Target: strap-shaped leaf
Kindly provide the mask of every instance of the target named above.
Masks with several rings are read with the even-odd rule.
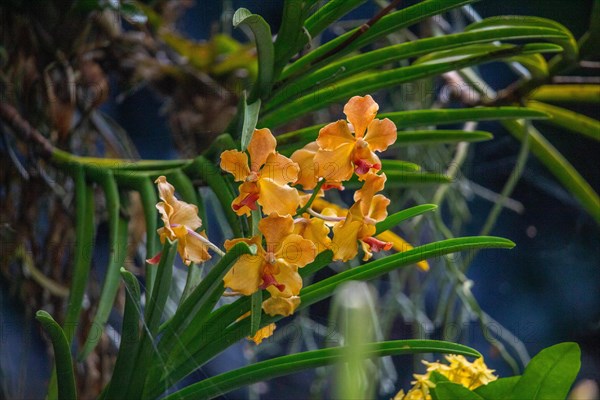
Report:
[[[56,371],[57,371],[58,398],[67,400],[76,399],[77,395],[73,370],[72,360],[70,350],[70,346],[62,329],[54,319],[46,311],[40,310],[36,313],[36,318],[42,325],[50,337],[53,345]]]
[[[503,121],[503,124],[511,134],[521,141],[524,137],[525,133],[524,129],[528,129],[531,151],[548,169],[558,180],[568,190],[577,198],[587,212],[600,224],[600,198],[591,186],[551,143],[534,127],[529,125],[525,128],[521,121]]]
[[[135,363],[135,369],[132,374],[130,384],[127,390],[126,398],[140,398],[144,388],[147,375],[152,359],[152,354],[155,349],[155,336],[158,330],[170,289],[173,272],[173,265],[175,257],[177,253],[177,241],[171,242],[167,239],[163,246],[160,261],[157,266],[157,275],[152,295],[146,307],[144,315],[145,324],[145,328],[142,333],[140,344]]]
[[[345,15],[365,2],[367,0],[330,0],[321,7],[305,21],[305,27],[311,37],[314,37],[322,32],[326,29],[333,23]]]
[[[247,100],[244,94],[243,107],[243,122],[241,140],[241,150],[244,151],[246,150],[250,142],[257,123],[260,110],[261,106],[261,100],[257,99],[254,103],[250,104],[247,103]]]
[[[324,66],[316,71],[297,77],[273,92],[271,99],[265,104],[264,110],[266,111],[289,98],[294,98],[300,95],[305,91],[317,85],[333,85],[344,78],[391,63],[439,51],[457,48],[473,44],[505,40],[538,40],[542,39],[551,40],[568,39],[568,35],[559,29],[534,26],[518,26],[514,27],[501,27],[491,30],[479,30],[416,40],[410,42],[389,46],[362,54],[347,57]]]
[[[283,7],[282,21],[274,45],[274,69],[275,81],[283,68],[288,62],[291,56],[300,51],[306,41],[306,36],[303,27],[306,11],[303,6],[303,0],[285,0]]]
[[[378,114],[378,118],[388,118],[394,122],[398,129],[410,128],[423,126],[440,125],[459,123],[471,121],[480,121],[514,119],[544,119],[549,118],[549,114],[539,111],[524,107],[478,107],[476,108],[454,109],[418,110],[404,111]],[[316,140],[319,130],[326,124],[319,124],[277,136],[278,150],[286,153],[290,153],[310,142]],[[406,135],[403,131],[399,136]]]
[[[139,284],[136,277],[128,271],[121,267],[120,272],[126,288],[126,298],[121,335],[121,341],[110,383],[101,397],[106,399],[125,398],[126,393],[131,383],[131,377],[137,367],[135,363],[140,343],[140,321],[142,318],[141,294]]]
[[[398,268],[416,263],[423,260],[461,251],[479,248],[514,248],[514,243],[504,238],[487,237],[469,237],[450,239],[421,246],[368,263],[359,268],[354,268],[340,273],[304,288],[300,291],[301,303],[297,310],[305,308],[332,295],[336,288],[344,282],[355,280],[371,280]],[[164,389],[164,382],[177,382],[199,367],[203,365],[225,349],[245,336],[250,328],[250,320],[246,318],[234,323],[234,321],[249,310],[250,304],[247,298],[242,298],[227,307],[222,307],[208,320],[204,323],[201,332],[197,337],[214,338],[209,341],[195,341],[187,347],[187,357],[179,359],[177,363],[168,366],[162,379],[156,381],[150,394],[159,395]],[[261,326],[265,326],[282,318],[281,316],[264,316],[261,321]]]
[[[587,103],[600,104],[600,85],[590,84],[562,84],[560,85],[545,85],[538,88],[531,92],[529,96],[531,99],[543,102],[578,103]]]
[[[316,65],[321,65],[329,63],[334,59],[349,53],[354,50],[368,45],[380,38],[414,24],[429,17],[443,13],[448,10],[472,3],[477,0],[426,0],[417,4],[389,14],[382,18],[365,33],[343,50],[328,57]],[[312,62],[324,56],[343,43],[360,29],[359,27],[324,44],[296,61],[283,71],[281,79],[286,79],[292,75],[304,72],[310,67]]]
[[[261,124],[272,127],[283,124],[311,111],[317,110],[330,104],[347,99],[355,95],[370,93],[383,88],[390,88],[396,85],[454,70],[498,60],[510,58],[520,54],[535,53],[550,49],[556,50],[556,45],[531,43],[523,45],[501,45],[494,49],[490,47],[484,48],[480,47],[469,49],[474,52],[470,55],[466,50],[453,54],[449,53],[422,58],[420,64],[383,71],[370,72],[344,80],[334,85],[318,89],[298,99],[274,109],[261,118]]]
[[[261,16],[252,13],[248,10],[244,8],[240,8],[233,14],[233,24],[235,28],[241,25],[246,26],[252,31],[256,43],[259,69],[258,80],[250,96],[249,102],[252,103],[259,98],[265,99],[269,94],[274,80],[274,67],[275,55],[270,26],[266,22]]]
[[[535,101],[528,101],[527,106],[547,113],[552,115],[552,119],[547,119],[547,123],[559,126],[572,132],[580,134],[596,141],[600,141],[600,121],[594,119],[578,113],[559,107]]]
[[[69,296],[69,300],[65,317],[65,332],[68,342],[72,340],[78,324],[79,316],[84,295],[88,280],[93,248],[95,226],[94,221],[95,212],[94,205],[94,192],[92,186],[86,185],[84,168],[78,165],[74,168],[75,174],[74,178],[75,184],[76,206],[76,226],[75,230],[76,234],[75,251],[72,281]]]
[[[400,211],[389,216],[384,220],[376,224],[376,231],[375,235],[390,229],[397,225],[406,220],[425,213],[431,211],[436,210],[438,206],[434,204],[423,204]]]
[[[476,22],[466,27],[465,31],[484,29],[494,29],[505,26],[515,27],[518,26],[537,26],[561,30],[569,37],[565,39],[557,39],[555,42],[563,48],[563,52],[552,60],[550,64],[550,69],[552,73],[556,73],[565,67],[571,65],[577,61],[579,51],[577,43],[572,34],[568,29],[561,24],[553,20],[537,17],[518,15],[520,16],[500,16],[487,18],[481,21]]]
[[[103,328],[107,320],[112,309],[119,285],[120,277],[119,270],[124,263],[127,252],[127,248],[123,245],[127,243],[128,223],[123,217],[120,212],[121,202],[119,198],[119,191],[112,172],[99,169],[93,172],[98,175],[98,179],[103,187],[109,219],[109,235],[110,249],[109,260],[97,310],[92,325],[93,329]],[[98,331],[92,331],[88,336],[83,347],[78,355],[78,359],[82,360],[89,355],[101,338]]]
[[[194,327],[199,327],[207,318],[224,291],[223,278],[239,258],[244,255],[255,254],[256,249],[244,243],[238,243],[232,247],[210,271],[197,287],[193,290],[189,297],[180,305],[174,315],[160,327],[160,331],[163,332],[159,345],[160,352],[167,352],[175,346],[176,342],[181,343],[185,345],[187,338],[193,339],[198,334]],[[177,334],[179,336],[179,340],[174,339]]]
[[[238,388],[257,382],[298,372],[306,369],[310,369],[331,364],[342,361],[348,349],[343,347],[316,350],[279,357],[257,363],[206,379],[200,382],[167,396],[164,400],[186,399],[213,398]],[[365,358],[380,357],[405,354],[430,353],[447,353],[478,357],[478,352],[466,346],[448,342],[429,340],[397,340],[363,345],[358,349]]]

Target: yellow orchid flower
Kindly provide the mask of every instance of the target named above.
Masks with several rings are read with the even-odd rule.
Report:
[[[291,155],[291,159],[299,165],[300,169],[299,175],[296,184],[301,185],[304,190],[310,190],[315,188],[319,180],[318,173],[318,166],[315,162],[315,156],[320,149],[319,145],[315,140],[302,148],[296,151]],[[322,190],[326,190],[334,188],[340,190],[344,189],[340,181],[327,180],[321,187]]]
[[[375,119],[379,106],[370,95],[363,97],[358,96],[352,97],[344,107],[344,112],[348,121],[341,120],[327,125],[320,130],[317,140],[319,149],[314,157],[314,161],[318,168],[317,176],[324,177],[330,181],[342,182],[351,178],[354,172],[362,179],[367,173],[381,170],[381,162],[375,153],[384,151],[397,140],[397,130],[395,124],[389,119]]]
[[[228,150],[221,153],[220,167],[234,176],[235,181],[243,182],[239,188],[240,195],[232,202],[232,207],[237,215],[250,215],[251,211],[257,209],[256,203],[260,204],[266,215],[276,212],[281,215],[294,214],[300,202],[298,191],[287,184],[295,183],[298,177],[299,167],[294,161],[276,152],[276,140],[268,128],[255,130],[247,148],[247,153],[234,150]]]
[[[264,236],[266,243],[266,250],[262,245],[260,237],[255,236],[249,239],[242,238],[225,241],[225,246],[227,250],[239,242],[257,245],[257,255],[242,255],[224,278],[224,285],[234,291],[246,295],[250,295],[260,289],[266,289],[275,297],[289,297],[298,295],[302,285],[302,280],[297,270],[313,261],[316,255],[316,248],[312,242],[293,232],[294,222],[291,216],[283,216],[273,213],[259,222],[259,230]]]
[[[174,187],[168,183],[165,176],[159,176],[155,182],[158,187],[159,196],[161,200],[156,206],[161,216],[164,226],[157,230],[162,244],[167,238],[172,241],[178,239],[178,252],[186,265],[203,262],[211,258],[208,252],[209,247],[218,252],[221,251],[209,241],[204,232],[198,233],[195,231],[202,226],[202,222],[198,215],[198,208],[194,205],[179,200],[174,196],[175,191]],[[146,261],[151,264],[155,264],[159,262],[161,253],[159,253]]]
[[[323,219],[311,217],[309,213],[305,213],[294,221],[294,233],[295,233],[312,242],[316,247],[316,254],[331,248],[331,238],[329,237],[330,229],[326,224],[326,223]]]
[[[364,253],[363,261],[371,258],[373,252],[391,249],[392,243],[382,241],[374,237],[376,229],[375,224],[387,218],[387,210],[390,200],[382,194],[374,194],[383,189],[386,181],[386,174],[367,174],[362,188],[356,191],[354,195],[355,204],[349,209],[344,220],[336,224],[333,229],[334,235],[332,245],[334,252],[334,259],[346,261],[355,257],[357,253],[357,240],[361,243]]]

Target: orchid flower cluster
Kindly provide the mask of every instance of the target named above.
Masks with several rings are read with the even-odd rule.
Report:
[[[223,170],[231,174],[236,182],[240,182],[238,195],[230,205],[238,216],[253,216],[252,221],[258,221],[251,237],[225,240],[224,247],[227,251],[240,241],[257,247],[256,255],[241,255],[224,278],[224,286],[234,294],[249,296],[258,291],[266,289],[271,296],[263,302],[262,309],[269,315],[291,315],[300,303],[299,294],[303,284],[298,270],[312,262],[319,253],[326,250],[332,250],[334,260],[347,261],[357,256],[359,244],[364,254],[363,260],[369,260],[375,252],[391,249],[392,244],[375,238],[376,224],[386,218],[390,200],[378,192],[384,189],[386,176],[381,170],[381,162],[377,154],[386,150],[397,138],[396,126],[388,119],[375,119],[379,106],[370,95],[352,97],[343,109],[347,119],[328,124],[319,131],[318,138],[293,154],[289,158],[277,152],[277,140],[268,128],[255,129],[246,151],[228,150],[221,154],[220,165]],[[197,207],[174,198],[174,188],[161,176],[157,180],[161,201],[157,206],[165,226],[158,230],[161,241],[178,239],[178,252],[186,264],[203,262],[210,258],[208,248],[221,252],[198,230],[202,223],[197,214]],[[354,194],[354,204],[347,210],[336,208],[326,208],[317,213],[311,206],[315,199],[324,196],[326,190],[344,190],[343,183],[355,176],[364,184]],[[260,330],[253,339],[258,343],[273,332],[274,326],[270,325]],[[150,261],[156,262],[159,255]]]

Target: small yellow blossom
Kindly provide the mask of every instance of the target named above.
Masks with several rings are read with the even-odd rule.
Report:
[[[165,176],[159,176],[155,182],[158,186],[159,196],[162,201],[157,203],[156,207],[160,213],[164,226],[157,230],[162,244],[167,238],[172,241],[178,239],[178,252],[186,265],[203,262],[211,258],[208,252],[210,243],[203,232],[197,234],[196,230],[201,227],[202,222],[198,215],[198,208],[194,205],[179,200],[174,196],[175,191],[174,187],[168,183]],[[161,253],[159,253],[147,261],[152,264],[158,263],[160,259]]]
[[[265,214],[277,213],[281,215],[293,215],[298,207],[300,200],[297,190],[287,184],[295,183],[298,177],[299,167],[297,163],[275,151],[276,139],[267,128],[255,130],[248,146],[247,153],[234,150],[227,150],[222,153],[220,165],[222,169],[230,173],[234,176],[235,181],[243,182],[239,188],[240,195],[232,202],[232,207],[237,215],[250,215],[251,211],[257,209],[256,203],[260,204]]]
[[[446,355],[445,357],[449,364],[422,361],[427,366],[427,370],[425,374],[414,374],[415,381],[410,382],[414,385],[406,394],[401,390],[394,398],[394,400],[431,400],[430,389],[436,386],[431,380],[431,372],[436,372],[447,378],[451,382],[460,384],[468,389],[472,390],[496,380],[498,377],[493,374],[494,370],[489,369],[485,364],[483,357],[477,359],[471,363],[464,356],[458,355]]]
[[[348,121],[341,120],[327,125],[320,130],[317,140],[319,149],[314,157],[314,162],[318,168],[317,175],[333,182],[342,182],[351,178],[354,172],[362,179],[368,172],[375,172],[381,169],[381,161],[375,153],[384,151],[397,140],[397,130],[395,124],[389,119],[375,119],[379,106],[370,95],[363,97],[358,96],[352,97],[344,107],[344,111]]]

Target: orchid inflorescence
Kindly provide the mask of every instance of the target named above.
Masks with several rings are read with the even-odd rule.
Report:
[[[224,278],[224,286],[234,294],[249,296],[265,288],[271,296],[262,303],[263,311],[270,315],[291,315],[300,303],[299,295],[303,282],[297,270],[312,262],[319,253],[326,250],[332,250],[333,260],[348,261],[357,256],[359,243],[367,261],[376,252],[392,249],[392,244],[375,238],[376,224],[386,218],[390,200],[378,192],[384,189],[386,176],[381,170],[381,162],[376,153],[385,151],[397,138],[396,125],[388,119],[375,119],[379,106],[370,95],[362,97],[356,96],[348,101],[343,110],[347,119],[328,124],[319,131],[317,140],[296,151],[289,158],[277,152],[277,140],[268,128],[255,129],[245,151],[227,150],[222,153],[220,165],[223,170],[233,175],[235,182],[241,182],[238,188],[239,194],[230,205],[238,216],[258,215],[251,237],[225,240],[224,249],[229,250],[236,244],[241,242],[257,247],[256,255],[245,254],[239,257]],[[210,258],[209,249],[222,253],[203,233],[196,232],[202,224],[196,207],[175,198],[173,188],[162,175],[157,180],[161,201],[157,205],[164,224],[158,231],[161,241],[178,239],[178,252],[186,264],[203,262]],[[316,198],[324,197],[326,190],[344,190],[343,183],[356,175],[363,184],[354,194],[354,203],[348,210],[328,207],[317,212],[310,207]],[[270,324],[259,331],[253,339],[257,344],[274,331],[274,325]],[[160,254],[149,260],[152,264],[158,262]]]

